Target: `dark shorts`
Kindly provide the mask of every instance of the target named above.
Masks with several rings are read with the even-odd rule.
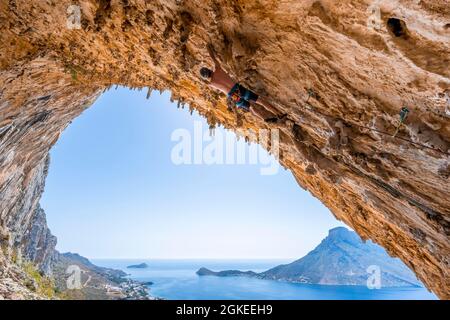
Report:
[[[250,102],[256,102],[258,98],[258,95],[238,83],[236,83],[233,87],[228,94],[228,98],[232,99],[235,103],[237,107],[248,111],[250,106]]]

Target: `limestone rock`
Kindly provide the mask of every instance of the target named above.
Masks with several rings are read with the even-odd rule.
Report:
[[[19,246],[35,214],[40,195],[40,174],[49,150],[66,126],[110,86],[118,84],[133,88],[170,89],[175,97],[230,129],[268,129],[267,125],[248,114],[235,113],[227,107],[225,97],[210,90],[198,77],[199,67],[212,64],[205,46],[210,43],[224,67],[232,76],[277,106],[295,123],[292,130],[281,128],[281,164],[291,170],[300,185],[322,201],[336,217],[350,226],[364,239],[371,239],[405,262],[425,285],[442,298],[450,298],[450,185],[448,176],[450,136],[448,93],[450,89],[450,8],[448,0],[366,0],[250,1],[154,0],[78,0],[42,1],[11,0],[0,2],[0,215],[4,246]],[[399,125],[399,111],[404,105],[411,111],[395,139],[391,136]],[[77,25],[73,8],[68,11],[70,5],[78,5],[81,17]]]
[[[49,276],[52,276],[52,268],[54,263],[57,259],[58,255],[55,249],[57,240],[55,236],[51,234],[51,232],[48,228],[44,210],[39,205],[33,214],[33,217],[29,228],[24,235],[22,247],[22,252],[24,259],[31,261],[37,266],[40,271]]]

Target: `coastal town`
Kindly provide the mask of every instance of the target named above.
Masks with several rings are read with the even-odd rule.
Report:
[[[108,296],[114,299],[125,300],[161,300],[161,298],[154,297],[149,294],[148,283],[143,283],[133,280],[127,279],[118,285],[105,284],[105,288]]]

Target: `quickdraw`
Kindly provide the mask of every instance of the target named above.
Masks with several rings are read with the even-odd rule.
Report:
[[[409,109],[407,107],[403,107],[400,112],[400,121],[393,136],[395,138],[398,133],[400,128],[406,119],[409,113]]]

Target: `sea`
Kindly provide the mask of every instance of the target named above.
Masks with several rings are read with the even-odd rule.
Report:
[[[278,265],[292,262],[285,260],[208,260],[200,259],[178,260],[147,260],[103,259],[91,259],[93,263],[99,266],[123,270],[132,279],[143,282],[153,282],[148,286],[150,295],[170,300],[219,300],[223,299],[234,300],[434,300],[438,297],[421,287],[409,287],[370,289],[365,286],[340,286],[290,283],[282,281],[266,280],[244,277],[231,277],[197,276],[196,271],[203,266],[213,271],[230,270],[236,270],[261,272]],[[148,268],[142,269],[131,269],[126,266],[142,263],[148,263]]]

